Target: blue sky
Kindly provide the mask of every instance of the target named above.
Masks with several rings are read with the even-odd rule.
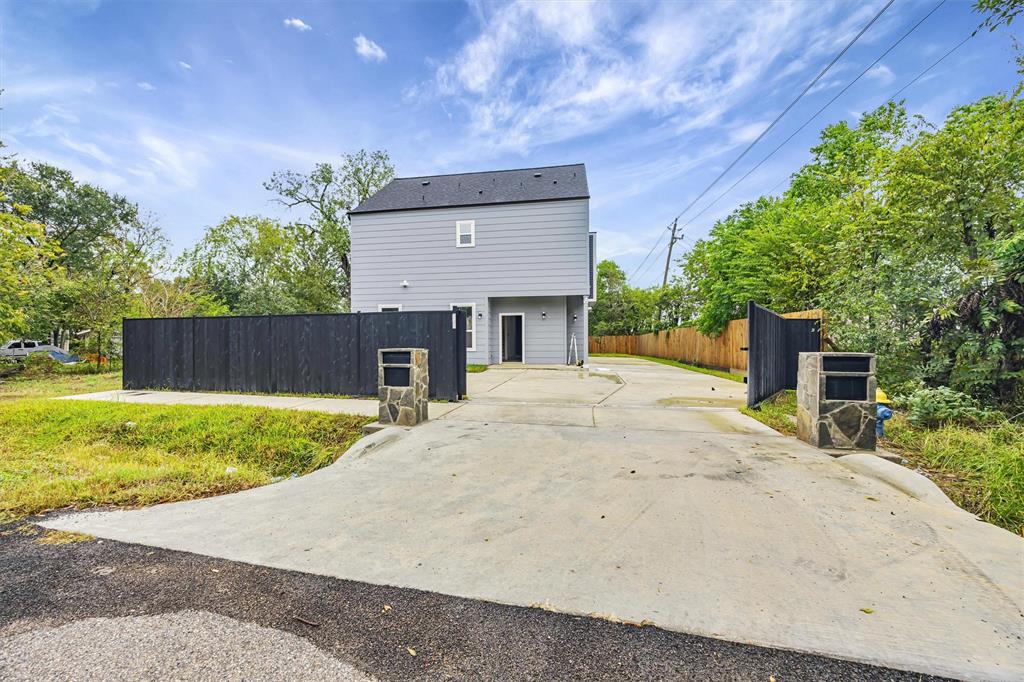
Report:
[[[227,214],[280,214],[261,184],[276,169],[302,170],[360,148],[388,150],[401,176],[577,162],[587,163],[592,197],[591,227],[599,231],[600,256],[613,258],[632,274],[675,215],[754,138],[875,13],[883,2],[452,3],[96,2],[7,2],[3,4],[3,106],[0,138],[20,159],[49,161],[137,202],[158,220],[179,252]],[[737,204],[784,185],[786,176],[803,163],[820,127],[877,106],[974,29],[980,21],[968,2],[950,0],[864,78],[730,194],[685,228],[683,248]],[[939,122],[952,107],[1016,85],[1017,77],[1010,32],[981,32],[903,95],[911,111]],[[873,61],[938,1],[898,0],[818,84],[709,197],[715,197]],[[647,285],[661,278],[661,246],[633,282]]]

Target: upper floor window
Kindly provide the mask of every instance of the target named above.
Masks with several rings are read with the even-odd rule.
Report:
[[[475,246],[475,220],[456,221],[456,247],[471,247]]]

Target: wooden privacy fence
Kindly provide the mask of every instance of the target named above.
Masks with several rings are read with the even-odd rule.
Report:
[[[429,396],[457,401],[466,394],[466,321],[464,312],[431,311],[372,313],[134,319],[123,320],[123,388],[270,393],[377,395],[377,349],[392,347],[420,347],[428,349]]]
[[[747,349],[748,343],[748,319],[731,320],[719,336],[709,337],[690,327],[681,327],[642,335],[589,337],[589,351],[593,353],[614,353],[649,356],[676,360],[682,362],[746,374],[748,365]],[[825,335],[825,313],[821,308],[782,314],[783,318],[820,320],[823,339]]]

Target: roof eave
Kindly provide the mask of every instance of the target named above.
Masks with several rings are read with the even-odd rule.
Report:
[[[348,211],[347,215],[360,214],[358,215],[380,213],[425,210],[431,210],[487,206],[496,206],[513,204],[536,203],[544,203],[586,199],[591,199],[590,194],[584,195],[538,199],[528,199],[494,202],[479,202],[458,204],[423,206],[396,208],[386,208],[362,210],[358,208]]]

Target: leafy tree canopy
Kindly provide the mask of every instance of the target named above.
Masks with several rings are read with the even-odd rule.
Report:
[[[1019,241],[1024,219],[1024,106],[1015,94],[991,96],[953,110],[941,127],[907,115],[901,104],[890,103],[862,116],[855,127],[842,122],[825,128],[808,164],[794,174],[790,187],[779,197],[764,197],[744,205],[713,226],[709,236],[681,259],[684,287],[694,291],[698,304],[697,325],[704,333],[717,334],[729,319],[741,317],[748,298],[781,311],[820,307],[829,311],[832,340],[842,349],[877,352],[882,379],[891,385],[948,384],[987,402],[1011,404],[1021,401],[1022,355]]]

